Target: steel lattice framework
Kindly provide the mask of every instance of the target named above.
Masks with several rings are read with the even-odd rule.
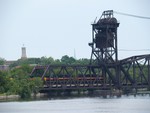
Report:
[[[104,63],[112,63],[117,62],[118,58],[118,54],[117,39],[117,27],[119,27],[119,23],[118,23],[116,18],[114,18],[112,9],[104,12],[103,11],[102,15],[98,21],[93,23],[92,26],[92,43],[88,43],[90,44],[88,45],[92,47],[91,60],[91,64],[93,64],[92,60],[96,58],[95,62],[99,64]]]
[[[64,89],[108,89],[115,88],[119,89],[130,88],[150,88],[150,54],[146,55],[133,56],[122,60],[118,60],[117,36],[117,28],[119,25],[116,18],[114,18],[112,9],[107,11],[104,11],[100,19],[96,22],[92,24],[92,43],[89,43],[89,46],[92,48],[90,64],[88,65],[55,65],[39,66],[35,66],[31,73],[31,77],[41,77],[45,84],[42,90]]]

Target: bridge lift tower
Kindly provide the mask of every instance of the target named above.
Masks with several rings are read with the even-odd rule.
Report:
[[[93,23],[92,26],[92,43],[88,43],[90,44],[88,45],[92,47],[91,59],[90,64],[96,64],[100,65],[104,63],[114,63],[118,61],[118,56],[117,39],[117,27],[119,27],[119,23],[118,23],[116,18],[114,18],[113,14],[113,10],[107,10],[102,13],[102,15],[98,21]]]
[[[119,26],[119,24],[117,20],[113,15],[113,10],[108,10],[103,12],[99,20],[98,21],[93,23],[92,26],[92,43],[89,43],[89,46],[91,46],[92,50],[91,56],[90,63],[91,66],[96,65],[98,65],[101,73],[100,73],[103,78],[104,82],[103,84],[105,85],[106,84],[115,85],[116,88],[128,87],[131,86],[132,88],[147,87],[147,86],[150,87],[150,55],[142,55],[129,57],[122,60],[118,60],[118,56],[117,37],[117,29]]]
[[[117,20],[113,15],[113,10],[108,10],[103,12],[99,20],[98,21],[93,23],[92,26],[92,43],[89,43],[89,47],[90,45],[92,49],[90,61],[90,65],[98,65],[101,73],[101,75],[104,79],[104,84],[117,84],[115,85],[120,86],[119,83],[120,76],[119,71],[119,64],[117,63],[118,61],[118,55],[117,38],[117,29],[119,26],[119,24]]]

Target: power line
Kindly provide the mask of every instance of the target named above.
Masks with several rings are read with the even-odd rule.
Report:
[[[119,51],[150,51],[150,49],[119,49]]]
[[[129,14],[120,12],[114,11],[114,13],[122,15],[129,16],[137,18],[146,19],[150,19],[150,17],[146,17],[137,15]]]

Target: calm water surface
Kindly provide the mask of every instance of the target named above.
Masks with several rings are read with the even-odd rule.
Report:
[[[54,99],[48,100],[50,99],[45,100],[29,101],[25,101],[7,102],[0,102],[0,113],[150,113],[150,96],[148,95],[141,96],[141,95],[136,96],[130,95],[131,96],[112,97],[102,98],[104,97],[80,97],[61,99]]]

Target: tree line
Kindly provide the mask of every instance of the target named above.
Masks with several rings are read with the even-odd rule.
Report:
[[[72,57],[67,56],[69,55],[65,55],[60,59],[55,59],[51,57],[31,58],[25,59],[19,59],[11,64],[9,65],[10,69],[6,71],[0,71],[0,94],[4,94],[8,95],[15,94],[20,95],[21,98],[27,98],[31,97],[31,93],[32,94],[36,95],[39,91],[42,86],[43,86],[43,80],[42,82],[41,78],[35,77],[37,78],[30,78],[30,74],[35,64],[36,65],[56,65],[60,64],[73,65],[84,65],[89,64],[89,62],[90,60],[85,58],[79,59],[78,60]],[[0,59],[0,65],[4,65],[5,63],[5,59],[1,58]]]
[[[78,60],[72,57],[67,56],[69,55],[65,55],[60,59],[55,59],[51,57],[47,57],[35,58],[21,59],[18,60],[10,65],[10,69],[11,68],[24,64],[33,64],[37,65],[35,64],[42,65],[55,65],[59,64],[74,65],[85,65],[89,64],[90,60],[86,58],[78,59]]]

